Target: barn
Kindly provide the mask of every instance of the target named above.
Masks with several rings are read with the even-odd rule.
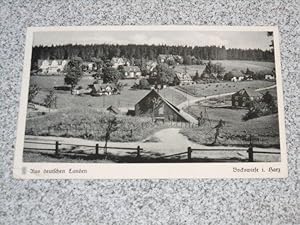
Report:
[[[254,100],[258,99],[262,97],[261,93],[251,90],[242,89],[232,95],[232,106],[235,107],[248,107],[250,102]]]
[[[184,122],[189,122],[188,118],[187,118],[181,113],[179,109],[166,99],[160,95],[157,91],[153,89],[135,105],[135,115],[138,116],[147,116],[154,117],[155,120],[171,121]]]

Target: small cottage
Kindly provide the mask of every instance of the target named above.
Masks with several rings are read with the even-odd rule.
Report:
[[[95,96],[110,95],[114,94],[118,94],[119,92],[115,84],[111,83],[107,83],[109,84],[96,84],[90,85],[91,91],[91,95]]]
[[[172,121],[185,122],[189,122],[189,120],[181,113],[180,109],[179,109],[166,99],[159,94],[156,90],[151,90],[148,94],[139,101],[135,106],[135,116],[147,116],[154,117],[155,120]]]
[[[113,57],[111,60],[112,67],[116,69],[120,66],[126,66],[124,65],[128,66],[130,65],[129,61],[124,58],[118,57]]]
[[[130,79],[135,79],[141,77],[141,71],[139,67],[137,66],[124,66],[124,74],[125,78]]]
[[[189,74],[177,73],[176,72],[175,83],[176,84],[177,84],[181,86],[194,84],[194,82]]]
[[[235,107],[248,107],[251,102],[251,101],[256,100],[261,98],[261,93],[251,90],[242,89],[232,95],[232,106]]]
[[[266,75],[265,76],[265,80],[274,80],[275,78],[275,76],[273,75],[268,74]]]
[[[97,70],[97,66],[96,63],[92,62],[82,62],[82,70],[85,71],[95,71]]]

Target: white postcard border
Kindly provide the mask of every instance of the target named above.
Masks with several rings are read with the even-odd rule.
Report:
[[[285,130],[283,95],[280,56],[280,47],[278,27],[272,26],[201,26],[171,25],[148,25],[144,26],[78,26],[56,27],[29,27],[27,30],[24,63],[17,129],[17,136],[15,148],[14,165],[13,173],[15,178],[24,179],[155,179],[198,178],[284,178],[288,176],[286,139]],[[27,163],[23,162],[23,147],[24,143],[27,106],[30,71],[33,36],[35,32],[70,31],[114,31],[128,30],[135,31],[141,30],[198,31],[273,31],[274,43],[278,109],[280,140],[281,162],[271,163],[267,162],[247,163],[148,163],[122,163],[118,164],[82,163]],[[32,170],[39,170],[41,173],[31,173]],[[45,173],[51,170],[56,170],[56,173]]]

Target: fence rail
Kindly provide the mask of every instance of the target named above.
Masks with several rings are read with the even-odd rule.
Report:
[[[231,152],[238,151],[247,152],[248,154],[248,161],[250,162],[254,162],[254,154],[280,154],[280,152],[262,151],[255,151],[254,152],[252,144],[247,148],[243,148],[221,149],[208,148],[198,149],[194,149],[190,147],[187,148],[187,156],[188,160],[192,160],[192,152],[195,151],[203,152],[206,151],[214,151]]]
[[[69,152],[62,152],[62,149],[58,147],[61,146],[71,146],[86,147],[90,147],[94,149],[95,151],[95,155],[98,156],[99,154],[99,150],[102,149],[104,150],[104,154],[107,154],[107,149],[126,150],[136,151],[136,156],[138,159],[141,155],[141,151],[144,149],[139,146],[138,146],[135,148],[126,147],[100,146],[98,143],[94,145],[82,145],[66,143],[62,143],[58,141],[52,142],[42,142],[26,141],[26,139],[24,143],[40,145],[46,145],[50,146],[52,145],[54,146],[53,150],[52,148],[44,148],[24,147],[24,151],[31,152],[33,152],[30,150],[49,151],[54,151],[54,155],[57,156],[61,155],[62,154],[77,154],[79,153]]]
[[[57,141],[53,142],[28,141],[26,141],[25,139],[25,144],[48,145],[47,148],[39,148],[32,146],[28,147],[24,147],[24,152],[37,152],[33,150],[44,151],[54,151],[55,156],[72,154],[73,155],[93,155],[89,153],[84,153],[72,152],[72,148],[68,151],[63,151],[62,146],[72,146],[85,147],[92,148],[88,150],[95,150],[94,156],[99,156],[99,150],[102,149],[104,150],[104,155],[107,155],[107,149],[123,150],[136,151],[136,158],[141,159],[141,151],[144,149],[139,146],[135,148],[114,146],[101,146],[97,143],[94,145],[85,145],[66,143],[61,142]],[[244,152],[248,153],[248,162],[254,162],[254,154],[274,154],[279,155],[281,152],[262,151],[254,151],[252,144],[247,148],[230,148],[226,149],[206,148],[197,148],[187,147],[187,151],[173,154],[160,157],[157,159],[163,159],[172,157],[177,156],[186,155],[188,161],[193,161],[192,152],[204,152],[208,151],[213,152],[211,151],[218,152]],[[53,148],[49,147],[53,146]]]

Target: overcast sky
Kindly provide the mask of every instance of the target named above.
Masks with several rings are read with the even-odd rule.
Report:
[[[245,49],[252,48],[250,49],[258,48],[264,50],[269,49],[272,37],[267,37],[267,32],[263,31],[219,31],[59,31],[55,32],[35,32],[34,35],[33,46],[44,45],[45,46],[71,44],[107,44],[154,44],[179,45],[198,46],[215,45],[219,46],[223,45],[227,48],[240,48]]]

